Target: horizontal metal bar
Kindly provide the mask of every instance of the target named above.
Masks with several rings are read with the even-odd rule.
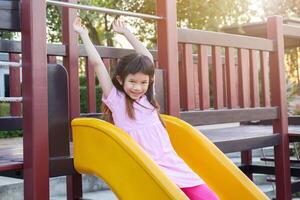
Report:
[[[0,66],[3,67],[3,66],[8,67],[21,67],[22,64],[17,62],[10,62],[4,61],[0,61]]]
[[[0,97],[0,102],[22,102],[22,97]]]
[[[97,11],[98,12],[117,15],[122,15],[140,18],[152,19],[157,20],[162,19],[162,17],[148,14],[134,13],[135,12],[124,11],[106,8],[100,7],[90,6],[77,4],[64,2],[49,0],[46,1],[46,2],[51,5],[53,5],[71,8],[85,10]]]

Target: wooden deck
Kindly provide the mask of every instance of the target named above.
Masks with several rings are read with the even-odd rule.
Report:
[[[228,128],[212,129],[205,129],[199,128],[201,132],[205,135],[213,142],[225,153],[241,151],[258,148],[277,145],[279,142],[279,138],[277,134],[272,134],[272,126],[252,125],[244,125],[242,126],[232,127]],[[12,138],[10,139],[0,139],[0,171],[22,169],[23,153],[23,142],[22,138]],[[289,129],[290,132],[294,132],[291,134],[291,138],[294,142],[295,140],[300,141],[300,126],[291,126]]]
[[[279,143],[279,139],[278,134],[273,134],[271,126],[256,126],[248,125],[246,126],[241,126],[226,128],[215,129],[203,130],[200,129],[201,132],[208,137],[211,141],[215,143],[216,146],[225,153],[227,153],[247,150],[254,149],[271,146],[275,146]]]

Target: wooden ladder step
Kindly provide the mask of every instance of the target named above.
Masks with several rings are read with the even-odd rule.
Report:
[[[5,163],[0,163],[0,172],[10,171],[17,170],[22,170],[23,168],[23,163],[21,162],[5,162],[7,163],[3,162]]]
[[[275,158],[274,160],[274,157],[261,157],[260,159],[261,161],[274,162]],[[292,159],[290,159],[291,164],[300,164],[300,160],[298,160],[294,158]]]

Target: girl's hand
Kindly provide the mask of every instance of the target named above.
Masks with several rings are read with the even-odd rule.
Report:
[[[81,19],[78,17],[77,16],[73,23],[73,27],[75,31],[79,34],[88,33],[88,30],[84,27],[83,27],[81,23]]]
[[[125,34],[126,32],[130,32],[129,31],[126,26],[124,22],[122,20],[116,19],[115,21],[114,19],[113,25],[112,23],[113,29],[114,31],[120,34]]]

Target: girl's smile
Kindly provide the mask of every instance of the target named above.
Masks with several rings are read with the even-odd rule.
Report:
[[[149,75],[145,75],[144,73],[139,72],[135,74],[128,74],[123,83],[118,77],[118,80],[121,85],[122,85],[125,92],[128,96],[134,100],[138,100],[140,98],[147,92],[149,85]]]

